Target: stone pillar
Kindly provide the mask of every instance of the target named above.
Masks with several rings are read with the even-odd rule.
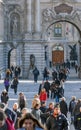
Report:
[[[40,17],[40,0],[34,0],[35,5],[34,6],[34,30],[35,34],[34,32],[34,38],[37,38],[35,39],[39,38],[41,29],[40,24],[41,20],[40,19],[41,15]]]
[[[27,0],[27,32],[30,33],[31,33],[31,0]]]
[[[26,39],[30,40],[32,37],[32,21],[31,23],[32,19],[31,9],[32,7],[31,8],[32,2],[32,0],[26,0],[26,25],[27,23],[26,30],[25,39]]]
[[[80,63],[78,75],[81,80],[81,40],[79,40],[80,50]]]

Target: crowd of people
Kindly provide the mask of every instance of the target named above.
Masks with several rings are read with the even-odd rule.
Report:
[[[10,108],[8,107],[9,99],[10,98],[8,93],[10,85],[12,85],[13,86],[14,94],[17,94],[17,87],[19,82],[18,79],[20,72],[16,73],[14,73],[15,75],[16,76],[12,78],[12,83],[10,83],[11,76],[10,70],[7,70],[6,72],[6,76],[4,80],[4,84],[5,88],[1,93],[0,112],[0,130],[70,130],[70,126],[71,124],[74,125],[75,130],[81,130],[81,99],[76,99],[75,95],[74,97],[73,95],[72,98],[69,103],[68,105],[67,100],[65,97],[65,91],[64,84],[67,79],[67,71],[64,69],[60,69],[60,71],[58,72],[54,69],[52,73],[52,82],[49,81],[49,75],[50,73],[47,67],[45,67],[43,73],[43,79],[40,85],[39,86],[38,91],[34,96],[32,100],[32,105],[30,109],[27,108],[27,100],[25,95],[23,92],[19,92],[18,97],[18,101],[13,104],[12,108]],[[68,120],[68,113],[70,113],[71,121]],[[52,100],[47,106],[48,99]],[[14,67],[11,67],[13,72],[15,72],[13,68]],[[36,80],[34,76],[34,79],[37,83],[37,78]],[[37,71],[39,70],[35,70],[33,71]]]

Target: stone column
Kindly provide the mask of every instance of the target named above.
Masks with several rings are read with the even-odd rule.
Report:
[[[34,20],[35,18],[34,25],[34,29],[35,35],[34,33],[34,38],[38,39],[40,35],[41,28],[40,25],[40,20],[41,22],[40,17],[41,17],[40,14],[40,0],[34,0],[35,5],[34,6]]]
[[[40,32],[40,0],[35,0],[35,32]]]
[[[78,74],[78,76],[81,80],[81,37],[78,42],[79,42],[80,52],[80,64]],[[80,38],[81,36],[81,31],[80,33]]]
[[[32,38],[32,21],[31,23],[32,19],[31,9],[32,7],[31,8],[32,2],[32,0],[26,0],[25,3],[26,13],[25,18],[26,16],[26,26],[24,27],[26,27],[25,31],[26,29],[25,39],[31,40]]]
[[[80,50],[80,63],[78,75],[81,80],[81,39],[79,40]]]
[[[31,0],[27,0],[27,33],[31,33]]]

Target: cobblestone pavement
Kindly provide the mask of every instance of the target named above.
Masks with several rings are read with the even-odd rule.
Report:
[[[13,103],[16,102],[17,102],[19,92],[24,92],[25,96],[26,94],[27,102],[27,107],[30,108],[31,108],[31,106],[32,100],[34,96],[38,91],[39,85],[41,82],[42,81],[38,81],[38,83],[34,83],[33,81],[21,80],[19,80],[18,90],[17,95],[14,95],[13,89],[10,88],[9,91],[9,98],[10,96],[9,101],[9,107],[12,108]],[[81,81],[79,80],[67,80],[65,83],[65,95],[67,103],[69,104],[69,102],[71,98],[71,96],[75,95],[77,98],[81,98],[81,89],[80,91],[81,85]],[[0,93],[4,88],[3,80],[0,80]],[[54,100],[49,98],[47,102],[47,106],[50,101],[54,101]],[[71,125],[70,124],[70,129],[73,130],[74,130],[73,126]],[[70,115],[68,112],[68,117],[70,121]]]

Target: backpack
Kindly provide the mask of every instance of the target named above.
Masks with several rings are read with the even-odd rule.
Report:
[[[36,69],[32,72],[36,75],[39,75],[39,71],[40,70]]]

